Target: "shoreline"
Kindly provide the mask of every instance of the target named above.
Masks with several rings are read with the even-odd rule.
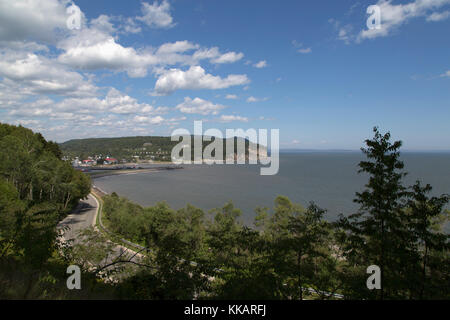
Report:
[[[117,169],[111,170],[113,169],[107,170],[110,172],[103,172],[97,173],[90,171],[92,172],[87,172],[87,173],[93,181],[97,178],[116,175],[126,175],[144,173],[156,172],[168,170],[174,170],[183,169],[183,167],[178,166],[174,167],[170,167],[168,166],[166,167],[147,168],[131,169]]]

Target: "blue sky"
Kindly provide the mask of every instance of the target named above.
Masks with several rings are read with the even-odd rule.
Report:
[[[394,138],[403,140],[405,150],[450,150],[450,41],[450,0],[366,1],[228,1],[203,0],[125,1],[72,1],[56,0],[14,1],[0,0],[0,118],[2,122],[20,124],[42,132],[45,137],[59,142],[74,138],[147,135],[170,135],[175,128],[193,129],[193,120],[204,120],[204,128],[257,128],[280,129],[281,148],[359,149],[374,125],[391,132]],[[381,29],[369,30],[365,22],[369,16],[366,12],[368,5],[379,5],[381,17]],[[80,28],[69,29],[66,24],[71,15],[66,9],[75,6],[80,13]]]

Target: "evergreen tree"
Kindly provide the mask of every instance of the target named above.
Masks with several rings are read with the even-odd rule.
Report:
[[[370,294],[365,286],[365,282],[360,282],[355,290],[361,292],[367,292],[368,297],[383,299],[388,298],[401,298],[404,278],[401,272],[403,268],[402,264],[407,256],[411,245],[408,240],[408,231],[404,223],[405,219],[403,212],[404,200],[407,193],[401,182],[405,174],[402,170],[404,166],[403,162],[399,160],[399,148],[403,145],[401,141],[390,142],[390,132],[382,135],[375,126],[373,139],[364,141],[368,147],[361,149],[368,159],[359,163],[359,173],[365,173],[369,175],[369,180],[364,191],[356,194],[355,202],[361,205],[358,212],[347,217],[341,215],[337,225],[344,231],[340,238],[344,251],[345,256],[351,266],[359,266],[359,273],[372,264],[380,267],[381,275],[381,290],[375,290]]]
[[[407,206],[409,222],[408,224],[410,232],[411,240],[414,244],[409,265],[408,279],[410,284],[410,297],[422,299],[429,298],[433,299],[440,298],[448,298],[449,294],[450,272],[449,267],[450,263],[449,248],[450,250],[449,235],[442,229],[447,221],[448,223],[448,216],[443,209],[449,200],[449,195],[442,195],[439,197],[431,197],[427,195],[432,191],[432,187],[428,184],[423,188],[418,180],[412,187],[412,191]]]

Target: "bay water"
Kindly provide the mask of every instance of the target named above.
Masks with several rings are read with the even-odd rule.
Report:
[[[144,206],[154,206],[157,202],[166,201],[174,210],[184,207],[189,203],[207,211],[213,208],[221,207],[229,201],[242,211],[242,219],[244,223],[251,225],[255,216],[254,209],[259,206],[272,208],[276,196],[281,195],[289,197],[293,202],[299,203],[306,207],[311,200],[327,211],[326,218],[331,221],[335,220],[339,213],[347,215],[356,211],[359,206],[353,202],[355,192],[363,190],[369,178],[364,174],[358,174],[358,163],[365,159],[362,152],[305,152],[281,153],[279,171],[277,175],[269,176],[260,176],[260,165],[184,165],[182,170],[168,170],[146,173],[135,173],[97,178],[94,181],[94,185],[109,193],[114,192]],[[401,155],[408,173],[404,180],[404,186],[412,185],[418,178],[423,184],[430,183],[433,187],[432,195],[450,194],[450,153],[433,153],[405,152]]]

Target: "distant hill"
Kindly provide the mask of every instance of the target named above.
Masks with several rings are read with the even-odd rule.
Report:
[[[120,161],[122,160],[131,161],[138,159],[145,160],[170,161],[172,148],[180,142],[176,141],[171,141],[171,137],[151,136],[138,136],[134,137],[100,138],[77,139],[71,140],[59,144],[64,156],[70,159],[78,158],[85,159],[88,157],[106,157],[108,156],[116,158]],[[257,155],[257,144],[252,143],[245,139],[246,153],[246,158],[250,155]],[[223,144],[225,149],[227,139],[223,139]],[[237,140],[242,138],[235,138],[235,153],[236,149]],[[210,143],[203,141],[203,148]],[[265,147],[262,153],[265,154]]]

